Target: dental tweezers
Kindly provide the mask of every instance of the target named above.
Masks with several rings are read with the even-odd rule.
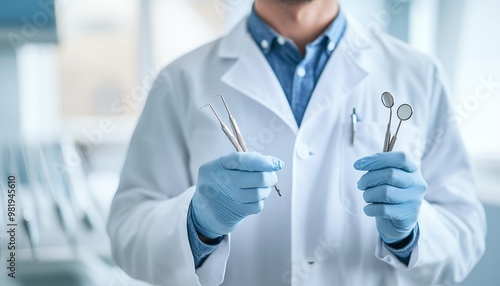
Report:
[[[223,131],[226,136],[230,141],[235,148],[237,152],[248,152],[248,150],[238,126],[235,119],[231,113],[224,98],[222,94],[211,96],[214,97],[220,96],[224,105],[229,118],[229,124],[230,122],[231,130],[225,123],[224,124],[212,105],[209,103],[203,106],[204,107],[209,106],[215,115]],[[275,184],[274,188],[280,197],[281,196],[281,192]]]

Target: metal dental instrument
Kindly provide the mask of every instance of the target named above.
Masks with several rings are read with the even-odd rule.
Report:
[[[228,114],[230,124],[239,144],[243,151],[243,152],[247,152],[248,150],[246,145],[243,139],[242,135],[236,122],[230,111],[222,94],[218,94],[220,95],[211,96],[214,97],[220,96],[220,97],[222,100],[226,110]]]
[[[390,140],[391,138],[391,133],[392,113],[392,108],[394,104],[394,98],[392,94],[388,92],[384,92],[381,97],[382,102],[384,106],[390,109],[390,115],[385,136],[385,139],[383,148],[383,152],[388,152]]]
[[[402,122],[407,120],[411,118],[413,113],[412,106],[406,103],[399,106],[397,111],[397,115],[400,120],[395,134],[391,137],[392,110],[395,102],[394,97],[390,92],[384,92],[381,97],[381,101],[385,107],[390,109],[390,115],[385,136],[384,144],[383,148],[383,152],[388,152],[392,151],[397,139],[397,136],[402,123]]]
[[[210,107],[217,118],[217,119],[219,122],[223,131],[227,137],[233,145],[237,151],[238,152],[244,152],[243,148],[241,146],[238,141],[235,137],[231,131],[221,120],[219,116],[213,107],[210,103],[209,103],[205,105],[201,108],[208,106]]]
[[[202,108],[209,106],[212,110],[216,117],[222,129],[226,136],[230,141],[237,151],[238,152],[247,152],[248,150],[238,126],[228,107],[224,98],[222,94],[217,95],[212,97],[220,96],[222,100],[229,117],[229,121],[232,129],[234,133],[228,128],[226,124],[224,124],[215,110],[211,104],[209,103],[201,107]],[[279,196],[282,196],[280,191],[276,185],[273,186],[275,190]]]
[[[396,141],[399,130],[403,121],[405,121],[411,118],[413,113],[413,110],[411,105],[407,104],[403,104],[399,106],[397,111],[397,115],[400,120],[396,132],[390,141],[388,151],[392,151]]]

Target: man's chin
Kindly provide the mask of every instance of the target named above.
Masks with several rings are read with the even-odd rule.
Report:
[[[305,3],[313,2],[315,0],[273,0],[273,1],[282,3],[292,5],[304,4]]]

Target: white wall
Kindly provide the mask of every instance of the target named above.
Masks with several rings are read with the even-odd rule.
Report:
[[[468,147],[475,156],[494,158],[500,161],[500,131],[498,114],[500,110],[500,34],[497,29],[500,25],[500,20],[498,16],[500,9],[500,1],[492,0],[485,0],[477,1],[467,0],[459,46],[455,47],[457,51],[456,67],[454,83],[454,89],[457,93],[457,109],[462,122],[462,129]],[[485,80],[492,83],[490,88],[483,88]]]
[[[151,60],[154,69],[158,69],[171,61],[193,49],[211,41],[222,35],[224,28],[224,19],[219,17],[212,1],[160,0],[151,0],[150,5],[151,25],[152,31],[151,35],[152,44],[151,48],[152,54]]]

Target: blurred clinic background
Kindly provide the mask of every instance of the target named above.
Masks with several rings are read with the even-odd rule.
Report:
[[[118,177],[128,143],[152,82],[159,69],[181,55],[226,33],[250,10],[251,0],[1,0],[0,5],[0,182],[1,242],[0,285],[146,285],[131,279],[113,264],[105,224],[111,200],[118,184]],[[417,49],[440,59],[448,73],[456,114],[474,164],[478,186],[477,191],[486,208],[489,232],[486,254],[463,285],[499,285],[500,245],[500,132],[498,115],[500,108],[500,47],[499,20],[500,0],[341,0],[342,9],[372,31],[385,31],[409,43]],[[18,278],[6,280],[6,205],[6,179],[8,174],[16,174],[18,186],[17,207],[18,233]]]

